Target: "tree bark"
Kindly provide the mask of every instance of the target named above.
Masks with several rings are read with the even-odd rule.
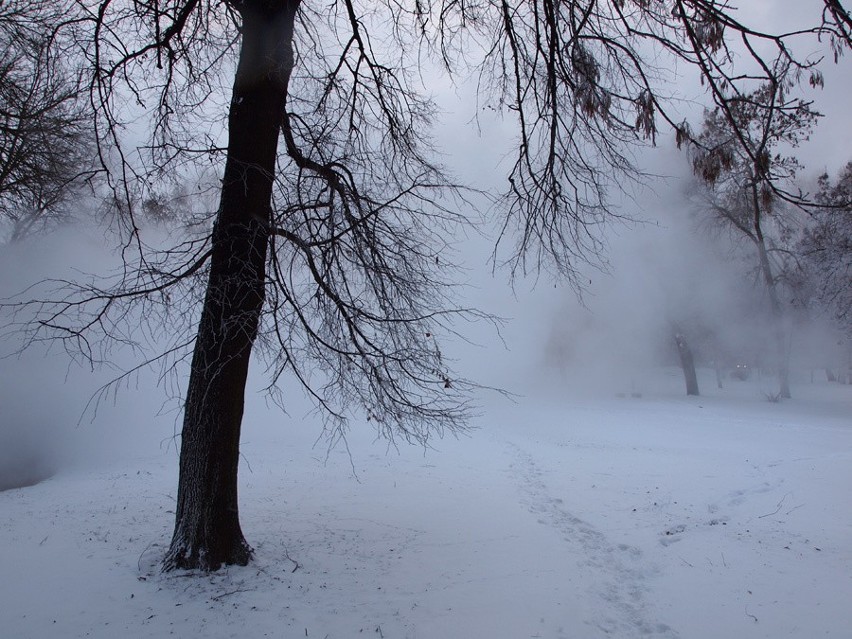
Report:
[[[294,63],[292,41],[295,17],[300,0],[246,0],[234,5],[242,16],[242,41],[229,115],[229,140],[219,208],[212,236],[213,248],[206,294],[193,354],[182,432],[175,528],[173,538],[163,562],[163,570],[188,569],[216,570],[223,564],[247,564],[253,552],[242,534],[238,514],[237,478],[240,434],[250,354],[257,334],[265,296],[265,278],[272,191],[280,126],[283,117],[287,87]]]
[[[693,355],[683,335],[679,333],[675,333],[675,338],[686,385],[687,396],[699,396],[699,390]]]

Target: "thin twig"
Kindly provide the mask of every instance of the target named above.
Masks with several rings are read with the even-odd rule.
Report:
[[[293,563],[294,565],[293,569],[291,570],[291,574],[294,573],[301,567],[299,563],[291,557],[286,549],[285,549],[284,553],[284,557],[289,561]]]
[[[252,589],[237,589],[232,591],[227,592],[211,597],[211,600],[217,601],[227,596],[243,592],[250,592]]]
[[[758,618],[754,615],[748,612],[748,608],[746,605],[745,610],[745,614],[753,619],[755,623],[758,623]]]
[[[770,513],[765,514],[758,517],[759,518],[763,518],[771,516],[777,514],[781,509],[781,507],[783,503],[787,496],[788,496],[792,493],[788,493],[784,495],[780,501],[778,503],[776,510]]]
[[[137,563],[137,567],[140,572],[141,572],[142,568],[141,567],[141,559],[150,548],[157,545],[157,542],[151,542],[146,547],[139,556]]]

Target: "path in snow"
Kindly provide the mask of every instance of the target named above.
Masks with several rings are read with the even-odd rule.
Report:
[[[583,574],[594,573],[590,588],[602,601],[601,610],[606,611],[601,618],[586,621],[607,635],[628,637],[636,635],[674,639],[680,636],[665,624],[651,619],[645,599],[648,588],[644,580],[653,569],[643,563],[643,552],[638,547],[623,543],[615,544],[601,531],[568,510],[563,498],[553,496],[545,481],[545,474],[538,467],[533,457],[514,444],[510,444],[514,453],[524,504],[537,518],[538,523],[556,529],[565,543],[565,551],[573,555]]]
[[[493,412],[492,421],[468,438],[436,442],[441,451],[405,449],[387,454],[364,433],[351,439],[358,480],[344,451],[329,455],[311,449],[312,435],[257,409],[248,419],[240,490],[243,528],[258,554],[254,564],[209,575],[157,573],[157,562],[170,536],[177,460],[173,450],[116,457],[111,466],[63,471],[37,486],[0,493],[0,633],[17,639],[210,637],[464,639],[468,637],[564,639],[718,639],[845,639],[852,624],[852,512],[845,506],[852,481],[852,400],[846,387],[815,387],[810,400],[802,387],[799,399],[779,405],[748,397],[684,399],[676,396],[575,403],[560,398]]]

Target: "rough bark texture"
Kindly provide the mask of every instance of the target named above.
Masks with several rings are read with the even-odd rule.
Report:
[[[693,355],[683,335],[677,332],[675,338],[686,385],[687,395],[695,396],[699,396],[699,390]]]
[[[249,0],[238,5],[243,21],[241,50],[229,116],[229,141],[219,209],[213,233],[213,246],[207,290],[193,355],[182,433],[175,531],[163,564],[165,570],[177,568],[215,570],[223,564],[247,564],[253,552],[243,537],[238,517],[237,482],[240,432],[249,362],[263,307],[271,196],[278,140],[288,81],[293,67],[292,36],[298,0]]]

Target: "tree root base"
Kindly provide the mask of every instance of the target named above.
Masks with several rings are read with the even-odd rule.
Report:
[[[234,565],[245,566],[251,561],[254,551],[244,539],[231,544],[227,552],[215,551],[206,546],[200,545],[191,546],[184,544],[170,547],[162,561],[161,566],[162,572],[170,572],[176,570],[199,570],[205,572],[212,572],[218,570],[224,565]]]

